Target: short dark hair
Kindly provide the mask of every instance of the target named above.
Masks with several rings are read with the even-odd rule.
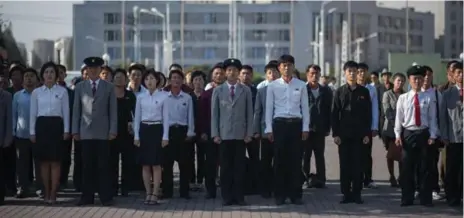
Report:
[[[363,69],[367,71],[368,69],[369,71],[369,66],[365,63],[359,63],[358,65],[358,69]]]
[[[253,74],[253,67],[249,65],[243,65],[241,70],[248,70],[252,72]]]
[[[59,75],[59,71],[57,66],[54,62],[50,61],[42,65],[41,69],[40,70],[40,75],[39,73],[40,79],[44,80],[42,79],[44,79],[43,74],[44,76],[45,71],[47,68],[52,67],[54,69],[56,78],[54,79],[58,79]]]
[[[114,73],[111,67],[110,67],[106,65],[104,66],[102,66],[101,72],[106,71],[110,72],[108,73],[111,74],[113,77]]]
[[[269,64],[273,64],[277,66],[279,63],[277,60],[272,60],[267,63]]]
[[[59,70],[63,70],[65,73],[67,70],[67,69],[64,65],[58,64],[57,66]]]
[[[354,61],[348,61],[343,65],[343,69],[344,71],[350,68],[357,68],[357,69],[359,68],[358,63],[357,63]]]
[[[37,80],[40,80],[40,78],[38,74],[37,70],[36,70],[33,68],[27,68],[25,69],[24,69],[23,73],[23,77],[27,72],[31,72],[32,73],[36,76]]]
[[[308,72],[311,68],[319,72],[321,72],[321,70],[320,66],[319,66],[315,64],[311,64],[307,66],[305,72]]]
[[[288,54],[285,54],[281,56],[280,57],[278,61],[278,63],[279,65],[283,63],[288,63],[295,64],[295,60],[293,56]]]
[[[452,60],[448,62],[446,68],[447,69],[448,69],[454,64],[456,64],[460,62],[456,60]]]
[[[428,71],[433,73],[433,72],[432,68],[426,65],[422,66],[426,72]]]
[[[372,73],[371,71],[371,75],[376,75],[374,76],[379,77],[379,73],[377,71],[373,71]]]
[[[269,70],[278,70],[277,68],[277,64],[273,63],[269,62],[271,63],[269,63],[266,65],[264,70],[265,72]]]
[[[462,71],[463,67],[463,63],[461,62],[457,62],[455,65],[455,69],[461,69]]]
[[[160,86],[164,87],[166,85],[167,81],[167,80],[164,74],[161,72],[156,71],[157,74],[159,74],[160,80],[163,79],[162,81],[162,85],[160,82]]]
[[[206,74],[202,71],[196,70],[198,71],[194,71],[191,73],[190,80],[189,82],[192,83],[194,79],[194,78],[199,77],[203,77],[201,78],[205,81],[203,82],[206,82]]]
[[[159,73],[158,73],[155,71],[148,71],[144,73],[142,77],[142,84],[145,88],[146,87],[145,80],[149,75],[150,75],[154,76],[157,81],[156,86],[158,87],[160,83],[161,82]]]
[[[397,80],[395,79],[399,77],[402,78],[404,80],[406,80],[406,76],[404,74],[400,73],[395,73],[392,78],[393,80]]]
[[[171,70],[169,73],[168,78],[171,79],[173,74],[179,74],[177,75],[181,76],[182,79],[186,78],[185,77],[184,73],[180,70]]]
[[[126,70],[121,68],[118,68],[113,71],[113,76],[115,76],[119,73],[123,74],[126,79],[128,78],[128,76]]]
[[[180,64],[174,63],[170,65],[168,69],[171,70],[173,68],[180,68],[178,69],[183,70],[182,66]]]

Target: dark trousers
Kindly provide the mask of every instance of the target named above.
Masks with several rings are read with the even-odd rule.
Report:
[[[205,150],[205,158],[206,156],[204,168],[205,170],[205,185],[207,193],[212,197],[216,197],[217,188],[216,186],[217,168],[218,170],[219,153],[218,155],[219,149],[219,145],[216,144],[211,141],[208,140],[203,142]]]
[[[110,167],[111,171],[112,191],[116,196],[119,188],[120,161],[121,159],[121,192],[126,194],[130,191],[135,189],[135,179],[139,176],[136,163],[135,156],[135,147],[132,142],[132,139],[128,136],[124,136],[118,135],[116,139],[110,142],[111,146],[110,147],[111,154],[110,155]]]
[[[82,189],[82,165],[83,167],[82,158],[82,142],[80,141],[74,141],[73,146],[74,147],[73,152],[73,159],[74,163],[73,170],[73,184],[76,191],[80,192]]]
[[[62,150],[63,154],[61,164],[61,171],[60,184],[64,186],[66,186],[68,183],[70,169],[71,163],[71,157],[73,140],[71,139],[67,140],[64,140],[63,143],[63,148]]]
[[[462,197],[463,189],[463,149],[464,143],[451,143],[446,147],[447,151],[446,164],[445,185],[445,189],[447,201],[451,204],[455,204],[459,203]]]
[[[317,174],[316,175],[319,182],[325,183],[326,179],[325,158],[325,133],[310,132],[308,140],[304,144],[304,159],[303,170],[307,179],[310,177],[311,163],[311,156],[314,151],[316,170]]]
[[[344,196],[349,197],[358,197],[361,195],[363,174],[363,158],[367,154],[363,153],[367,150],[362,146],[369,146],[362,143],[362,137],[341,137],[341,143],[338,147],[339,154],[340,174],[340,182],[341,192]]]
[[[373,183],[372,176],[372,169],[373,165],[372,154],[372,146],[373,142],[372,141],[372,137],[369,137],[369,143],[367,144],[363,144],[362,148],[364,149],[363,154],[364,154],[362,158],[363,158],[363,182],[364,186],[368,186],[372,181]]]
[[[438,147],[438,145],[436,145],[435,147],[434,145],[434,150],[430,151],[433,153],[433,161],[435,164],[435,165],[431,167],[431,178],[432,190],[438,193],[440,192],[439,177],[439,172],[438,168],[439,164],[440,150]]]
[[[259,145],[260,141],[258,140],[254,140],[249,143],[245,144],[248,155],[248,164],[245,175],[243,176],[250,176],[246,181],[245,179],[246,187],[249,187],[245,191],[246,194],[259,194],[259,184],[260,176],[259,178],[260,161],[259,157],[260,147]]]
[[[267,139],[261,139],[261,150],[260,171],[261,171],[260,176],[260,181],[259,179],[260,184],[261,194],[265,195],[269,195],[272,193],[273,189],[273,182],[274,178],[273,173],[274,175],[272,163],[274,155],[274,150],[273,143],[271,142]]]
[[[195,156],[193,155],[192,154],[193,160],[192,165],[193,170],[192,170],[194,174],[192,176],[192,183],[202,184],[204,179],[205,179],[205,174],[206,150],[206,142],[202,140],[200,135],[199,135],[195,137],[194,145],[196,146],[192,146],[192,149],[194,149],[193,154],[196,154],[196,161],[197,166],[196,167],[196,172],[194,167],[195,165]]]
[[[419,196],[421,204],[427,204],[432,203],[432,186],[433,186],[431,177],[432,167],[437,164],[434,161],[434,152],[436,148],[428,144],[429,133],[427,128],[423,130],[415,130],[417,131],[404,130],[402,136],[403,145],[402,156],[401,182],[402,194],[402,203],[410,203],[414,201],[414,196],[417,185],[419,188]]]
[[[191,176],[191,149],[191,143],[185,141],[187,132],[187,126],[171,126],[169,130],[169,144],[163,148],[163,153],[164,155],[163,160],[162,183],[162,187],[163,197],[173,197],[173,169],[174,161],[177,161],[179,168],[179,173],[180,187],[179,191],[181,197],[189,196],[189,184]]]
[[[223,140],[219,146],[220,160],[220,170],[221,192],[222,197],[224,201],[244,201],[244,192],[243,188],[244,184],[244,179],[246,155],[246,151],[245,142],[242,140]]]
[[[302,171],[301,167],[303,152],[303,147],[301,138],[302,136],[302,123],[301,119],[295,119],[277,118],[273,120],[274,150],[274,173],[275,199],[284,199],[288,196],[291,200],[302,199],[302,188],[301,181]]]
[[[5,148],[0,148],[0,183],[0,204],[3,204],[5,197],[5,183],[4,170],[6,167],[4,163],[4,156]]]
[[[17,152],[16,167],[18,186],[19,190],[26,192],[30,191],[32,181],[30,177],[31,173],[35,175],[36,179],[37,189],[41,189],[42,182],[40,178],[40,167],[39,163],[37,159],[33,157],[33,152],[32,148],[33,144],[29,139],[15,138],[15,143]]]
[[[81,140],[82,156],[82,193],[81,200],[87,203],[94,203],[94,193],[98,191],[99,197],[101,202],[106,202],[111,201],[114,193],[112,193],[110,164],[110,142],[107,140]]]
[[[12,192],[16,192],[16,148],[15,143],[12,143],[9,147],[3,148],[3,160],[2,164],[8,167],[5,167],[2,175],[0,176],[4,177],[4,178],[6,189]]]

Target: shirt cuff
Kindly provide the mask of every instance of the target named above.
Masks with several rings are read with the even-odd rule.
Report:
[[[192,137],[196,135],[194,132],[187,132],[187,135],[188,137]]]
[[[265,134],[270,133],[272,133],[272,127],[266,127],[265,131],[264,132]]]
[[[139,135],[137,134],[134,135],[134,140],[140,140]]]
[[[169,137],[167,135],[163,135],[162,140],[167,141],[168,141]]]
[[[401,133],[396,133],[395,131],[395,138],[401,138]]]

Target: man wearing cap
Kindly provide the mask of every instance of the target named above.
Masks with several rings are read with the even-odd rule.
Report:
[[[253,131],[252,127],[253,121],[252,95],[249,87],[238,82],[238,78],[239,72],[242,67],[241,62],[237,59],[228,59],[224,61],[224,67],[227,79],[225,83],[213,89],[211,112],[211,136],[215,144],[219,145],[220,164],[221,190],[223,201],[223,206],[236,204],[241,205],[245,205],[243,189],[244,181],[245,160],[246,150],[245,144],[252,141]]]
[[[307,140],[309,132],[309,126],[310,122],[308,96],[306,84],[302,81],[293,77],[295,60],[293,56],[289,55],[282,55],[279,59],[278,69],[282,77],[267,85],[265,112],[265,121],[266,127],[264,132],[269,140],[274,143],[274,179],[276,205],[285,204],[285,200],[288,196],[293,204],[302,204],[302,188],[301,181],[302,171],[301,167],[303,150],[302,141]]]
[[[424,67],[418,65],[410,67],[407,71],[407,74],[411,87],[410,91],[399,96],[397,104],[395,124],[394,131],[396,139],[395,144],[402,147],[402,154],[401,185],[402,191],[401,206],[408,206],[413,205],[415,189],[419,185],[419,194],[420,204],[428,207],[432,205],[432,170],[434,159],[432,146],[435,142],[438,132],[436,105],[436,99],[431,97],[429,93],[421,92],[421,90],[426,72]]]
[[[81,141],[82,151],[82,194],[78,205],[88,205],[94,203],[94,193],[98,190],[100,201],[104,206],[111,205],[113,196],[110,178],[110,168],[109,164],[110,160],[110,149],[109,140],[113,140],[116,136],[117,132],[117,102],[113,85],[103,80],[99,79],[101,68],[104,63],[103,59],[96,57],[90,57],[83,60],[87,67],[89,79],[76,85],[74,98],[72,128],[72,133],[75,140]]]

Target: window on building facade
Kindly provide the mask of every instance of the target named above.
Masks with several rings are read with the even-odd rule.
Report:
[[[451,26],[451,34],[455,35],[457,31],[456,26],[457,25],[453,24]]]
[[[451,40],[451,49],[454,49],[452,50],[456,49],[456,41],[455,40]]]
[[[151,42],[155,40],[155,31],[153,30],[141,30],[140,33],[140,40],[143,42]]]
[[[133,41],[134,37],[134,30],[132,29],[128,30],[126,30],[125,35],[125,41]]]
[[[104,13],[104,24],[112,25],[113,24],[121,24],[121,14],[119,13]]]
[[[192,58],[193,54],[193,50],[192,47],[184,47],[184,58]]]
[[[204,59],[210,60],[208,59],[215,59],[216,57],[216,48],[206,47],[208,48],[204,48],[204,55],[203,53]]]
[[[253,59],[257,59],[265,57],[266,53],[266,49],[263,47],[253,47],[252,50],[252,57]]]
[[[216,14],[217,13],[205,13],[204,15],[204,19],[203,23],[206,24],[215,24],[217,23]]]
[[[184,40],[187,41],[192,41],[193,39],[193,34],[191,30],[184,30]]]
[[[108,47],[107,49],[108,55],[109,55],[111,59],[120,59],[121,57],[121,47]]]
[[[276,49],[277,53],[278,54],[280,55],[285,54],[289,54],[290,52],[288,47],[280,47]]]
[[[254,23],[257,24],[263,24],[267,23],[267,20],[266,13],[258,12],[259,13],[254,13]]]
[[[279,40],[284,41],[290,41],[290,35],[289,30],[279,30]]]
[[[105,30],[104,33],[104,41],[109,41],[107,42],[116,41],[120,41],[121,39],[121,35],[119,30]]]
[[[132,13],[130,13],[126,14],[125,24],[126,23],[128,25],[134,25],[134,17]]]
[[[265,39],[267,34],[268,33],[264,30],[253,30],[253,36],[254,40],[261,41]]]
[[[217,40],[218,33],[217,35],[216,31],[212,30],[205,30],[203,31],[204,37],[204,39],[209,41],[212,40]]]
[[[457,18],[456,13],[455,11],[451,11],[450,15],[450,19],[453,21],[456,20],[456,16]]]
[[[280,12],[279,15],[279,23],[282,24],[289,24],[291,19],[290,17],[290,13],[288,12]]]

